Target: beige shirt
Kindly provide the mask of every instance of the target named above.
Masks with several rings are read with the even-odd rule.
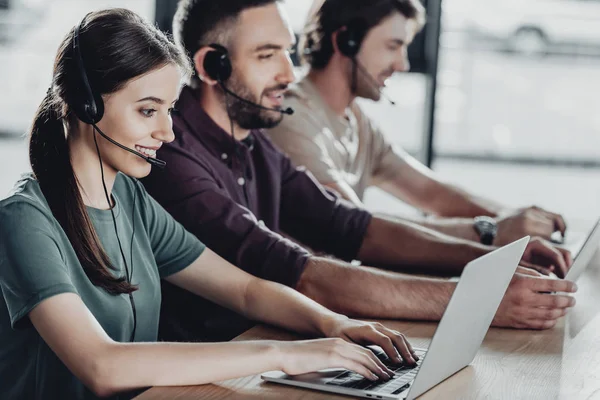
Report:
[[[392,178],[404,162],[406,154],[402,149],[393,148],[373,122],[369,119],[354,101],[347,109],[345,118],[337,115],[322,99],[317,89],[307,77],[292,86],[286,95],[287,99],[286,103],[296,111],[292,116],[285,116],[281,124],[267,132],[272,141],[286,153],[297,166],[304,165],[323,185],[344,181],[350,185],[361,200],[367,187]]]

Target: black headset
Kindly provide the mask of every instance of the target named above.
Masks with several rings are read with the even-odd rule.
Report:
[[[355,19],[349,23],[343,28],[339,30],[336,39],[336,43],[339,50],[343,55],[349,58],[354,59],[359,52],[363,41],[368,31],[366,22],[361,19]]]
[[[81,51],[79,38],[81,29],[85,18],[75,28],[73,36],[73,55],[76,65],[76,72],[78,79],[78,90],[75,91],[75,96],[69,105],[77,117],[83,122],[91,125],[96,124],[101,120],[104,114],[104,105],[102,96],[92,90],[85,68]]]
[[[204,69],[209,77],[221,83],[226,82],[231,77],[233,69],[230,57],[228,51],[224,46],[217,44],[212,44],[209,46],[212,50],[206,52],[203,64]]]

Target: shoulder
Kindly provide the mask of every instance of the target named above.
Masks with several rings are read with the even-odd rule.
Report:
[[[289,86],[288,90],[285,95],[287,100],[292,101],[298,103],[307,104],[311,98],[310,91],[308,85],[307,79],[308,78],[304,77],[299,80],[293,83]]]
[[[324,102],[315,86],[305,77],[298,82],[291,86],[289,91],[286,95],[286,106],[291,106],[294,110],[294,114],[289,116],[285,116],[281,123],[276,127],[267,132],[269,136],[273,139],[275,143],[288,151],[293,150],[290,148],[299,144],[306,146],[310,146],[310,141],[327,140],[333,130],[332,121],[329,109]]]
[[[265,155],[278,158],[284,158],[286,157],[282,150],[273,142],[272,138],[263,130],[255,130],[251,132],[255,139],[255,146],[258,146]]]
[[[215,174],[215,170],[211,164],[215,162],[215,158],[208,148],[199,140],[185,127],[180,130],[174,128],[175,134],[175,141],[164,144],[158,152],[156,157],[166,162],[166,166],[162,169],[157,168],[153,168],[148,178],[141,179],[144,185],[150,181],[154,181],[166,183],[170,185],[176,182],[187,181],[191,179],[201,179]]]
[[[13,219],[25,218],[20,222],[27,223],[32,220],[41,221],[39,220],[56,221],[43,193],[37,181],[31,173],[23,175],[15,185],[11,191],[8,197],[0,202],[0,226],[4,222]]]
[[[306,77],[291,85],[285,95],[286,99],[286,106],[291,106],[294,110],[294,114],[290,116],[285,117],[282,125],[287,125],[300,122],[309,123],[310,121],[319,120],[325,116],[320,95],[315,88]]]
[[[58,221],[52,213],[36,182],[37,189],[29,187],[33,183],[24,183],[24,187],[18,189],[19,190],[0,202],[0,237],[4,245],[9,246],[15,245],[19,246],[31,244],[34,237],[39,234],[52,238],[56,241],[61,235],[62,229]],[[39,189],[39,194],[35,192]]]
[[[286,99],[289,101],[289,105],[293,107],[296,113],[293,115],[309,113],[312,115],[323,112],[322,107],[322,100],[320,94],[311,82],[306,77],[291,85],[286,95]]]

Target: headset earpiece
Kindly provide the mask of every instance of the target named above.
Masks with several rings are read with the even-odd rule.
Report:
[[[212,79],[222,83],[227,81],[232,76],[232,64],[227,49],[221,45],[217,44],[212,44],[209,47],[213,48],[205,54],[203,65],[207,75]]]
[[[354,20],[338,31],[336,41],[339,51],[345,56],[349,58],[354,58],[359,53],[362,42],[363,41],[367,31],[365,21],[358,20]]]
[[[81,121],[88,124],[96,124],[102,119],[104,112],[104,104],[101,96],[93,91],[86,72],[80,45],[80,32],[85,20],[85,17],[75,28],[73,36],[73,56],[76,66],[75,70],[78,80],[77,89],[75,92],[75,97],[69,104],[72,110]]]

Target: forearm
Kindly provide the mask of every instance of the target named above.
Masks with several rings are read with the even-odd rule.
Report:
[[[455,186],[447,184],[440,184],[441,188],[438,193],[429,197],[434,199],[429,207],[433,213],[441,217],[461,217],[472,218],[476,216],[489,216],[494,217],[503,210],[502,206],[492,200],[470,194],[463,190]]]
[[[492,247],[483,245],[467,240],[446,235],[410,222],[387,218],[375,215],[370,223],[358,256],[360,260],[369,265],[374,265],[390,269],[398,269],[403,267],[433,270],[438,272],[458,274],[468,262],[492,251]]]
[[[447,235],[464,239],[474,242],[480,242],[480,239],[474,227],[474,220],[471,218],[452,218],[420,217],[402,216],[383,214],[379,214],[384,217],[384,218],[398,222],[409,222]]]
[[[346,317],[333,312],[295,290],[269,281],[256,279],[248,286],[246,298],[246,316],[251,319],[279,326],[289,330],[314,336],[327,336],[327,326],[333,321]]]
[[[309,261],[298,285],[297,290],[328,308],[341,314],[362,318],[432,320],[440,319],[454,290],[456,283],[443,280],[418,278],[368,267],[356,267],[337,261],[315,257]]]
[[[205,384],[250,375],[281,368],[276,342],[268,341],[254,342],[206,343],[199,344],[185,343],[115,343],[108,346],[96,368],[95,381],[97,395],[108,395],[138,388],[154,386],[181,386]]]
[[[314,336],[324,336],[323,324],[328,320],[343,318],[302,295],[290,288],[273,280],[290,278],[282,275],[266,276],[261,279],[234,266],[207,248],[202,255],[189,267],[167,278],[169,282],[243,315],[252,320],[259,321],[282,327],[292,331]],[[275,262],[272,258],[264,263],[281,269],[280,258]],[[305,258],[294,260],[298,268],[304,267]],[[289,265],[290,273],[295,266]]]
[[[480,239],[478,234],[474,227],[474,220],[471,218],[425,218],[417,223],[426,228],[431,229],[444,234],[474,242],[479,243]]]

